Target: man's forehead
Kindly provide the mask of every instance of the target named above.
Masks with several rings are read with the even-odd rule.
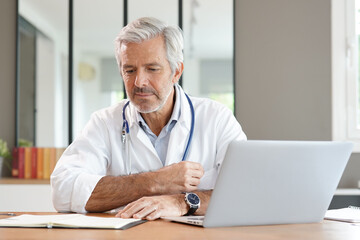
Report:
[[[152,39],[139,43],[126,43],[121,45],[120,52],[120,56],[123,67],[128,66],[139,65],[137,64],[144,65],[164,65],[164,63],[167,59],[166,52],[162,39]]]

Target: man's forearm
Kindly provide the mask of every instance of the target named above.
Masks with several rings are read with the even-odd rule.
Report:
[[[153,178],[153,173],[149,172],[145,173],[131,175],[127,176],[105,176],[98,182],[91,195],[85,207],[86,211],[91,212],[102,212],[110,210],[127,204],[131,202],[144,196],[149,196],[154,194],[151,182]]]
[[[182,192],[190,192],[196,190],[201,178],[203,175],[203,169],[199,163],[186,161],[164,167],[154,172],[149,172],[124,176],[106,176],[101,179],[95,187],[85,207],[86,211],[93,212],[101,212],[113,209],[125,205],[142,197],[147,196],[170,194],[178,194]]]

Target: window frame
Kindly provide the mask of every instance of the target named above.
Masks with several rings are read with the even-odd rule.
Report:
[[[358,98],[359,94],[358,77],[358,60],[359,56],[355,22],[356,15],[355,12],[355,4],[356,0],[348,0],[342,1],[332,0],[331,21],[331,32],[332,58],[331,62],[332,66],[332,104],[333,108],[332,115],[332,138],[336,141],[350,141],[354,143],[354,147],[353,152],[360,152],[360,126],[358,123]]]

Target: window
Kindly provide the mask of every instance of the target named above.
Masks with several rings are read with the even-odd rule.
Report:
[[[351,141],[355,143],[354,152],[360,152],[360,93],[359,75],[360,68],[359,63],[360,51],[359,53],[360,30],[360,0],[352,0],[340,1],[332,0],[332,72],[333,106],[333,140],[346,141]]]
[[[222,103],[234,111],[234,89],[233,58],[234,50],[233,46],[234,42],[233,27],[233,0],[223,0],[220,7],[218,1],[201,0],[183,1],[184,24],[183,28],[185,41],[184,52],[184,62],[185,68],[183,76],[183,87],[189,94],[213,99]]]
[[[68,142],[67,132],[68,128],[68,63],[69,59],[68,54],[68,5],[66,1],[51,1],[19,0],[18,5],[19,9],[18,24],[18,54],[17,83],[17,142],[25,142],[30,143],[36,146],[59,147],[67,146]]]
[[[125,23],[144,16],[153,16],[172,24],[178,24],[183,28],[185,45],[184,54],[184,61],[185,69],[181,83],[185,90],[191,95],[211,98],[224,104],[234,110],[234,17],[233,13],[234,5],[234,0],[217,1],[213,0],[155,0],[151,1],[141,0],[66,0],[49,0],[45,1],[33,0],[19,0],[19,15],[47,36],[42,38],[38,46],[52,48],[53,56],[42,50],[43,55],[51,55],[51,60],[41,59],[44,66],[31,66],[41,73],[39,69],[46,73],[51,71],[54,75],[37,74],[43,78],[35,80],[39,86],[18,94],[19,102],[34,105],[36,100],[46,97],[47,101],[41,101],[47,108],[41,106],[31,107],[18,107],[18,120],[24,119],[29,126],[24,126],[32,129],[36,127],[36,132],[31,135],[21,131],[18,135],[22,138],[30,140],[36,145],[63,146],[71,142],[84,126],[94,111],[116,103],[124,98],[124,89],[114,54],[114,39]],[[22,68],[26,70],[28,66],[24,65],[24,60],[19,59]],[[20,43],[20,50],[28,49]],[[19,88],[26,81],[20,80]],[[31,100],[24,98],[26,92]],[[35,142],[33,134],[39,138]],[[34,63],[32,58],[26,62]],[[35,75],[20,73],[25,76]],[[22,123],[17,123],[18,130]],[[25,113],[29,118],[22,117]],[[51,86],[42,83],[45,82]]]

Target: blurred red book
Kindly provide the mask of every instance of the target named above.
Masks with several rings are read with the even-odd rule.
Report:
[[[19,177],[19,165],[18,152],[18,148],[14,147],[12,151],[12,158],[13,156],[12,165],[12,177],[17,178]]]
[[[18,150],[18,177],[20,178],[24,178],[24,174],[25,160],[24,161],[25,156],[24,156],[25,154],[24,147],[19,147]]]
[[[32,147],[31,150],[31,177],[32,179],[36,179],[37,177],[37,149],[36,147]]]

